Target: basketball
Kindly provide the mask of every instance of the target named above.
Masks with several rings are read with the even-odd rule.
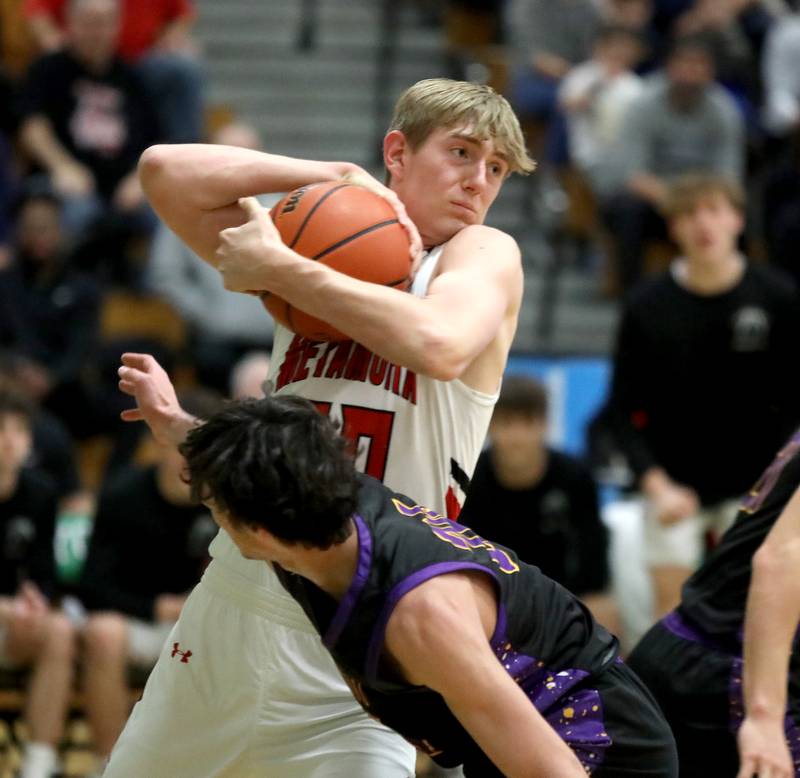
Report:
[[[309,260],[317,261],[354,278],[402,290],[408,287],[411,268],[410,244],[407,232],[399,223],[395,211],[385,199],[364,187],[340,181],[308,185],[290,192],[271,211],[271,217],[285,244]],[[276,320],[298,334],[313,340],[346,340],[346,336],[327,323],[289,304],[281,298],[266,292],[262,297],[263,304]]]

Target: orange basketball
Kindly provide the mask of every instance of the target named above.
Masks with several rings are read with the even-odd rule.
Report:
[[[406,231],[399,223],[395,211],[384,198],[359,185],[337,181],[308,185],[295,190],[284,197],[271,211],[271,215],[284,243],[301,255],[358,279],[403,290],[408,287],[411,264],[409,237]],[[345,336],[329,324],[269,293],[261,296],[265,306],[275,319],[296,333],[314,340],[345,340]],[[309,299],[309,310],[313,310],[314,302]]]

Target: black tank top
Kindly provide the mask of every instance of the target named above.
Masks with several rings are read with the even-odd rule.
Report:
[[[306,579],[276,568],[282,583],[304,608],[358,699],[366,710],[445,766],[466,762],[479,749],[451,712],[440,695],[426,687],[414,686],[398,676],[384,652],[385,629],[392,611],[404,594],[432,577],[456,571],[479,571],[494,580],[498,599],[497,625],[490,643],[499,660],[556,729],[561,728],[549,713],[557,709],[563,720],[563,699],[579,684],[608,667],[618,655],[617,640],[593,620],[587,609],[565,589],[543,575],[537,568],[519,561],[514,552],[480,537],[468,529],[363,476],[356,521],[360,552],[355,577],[340,603]]]

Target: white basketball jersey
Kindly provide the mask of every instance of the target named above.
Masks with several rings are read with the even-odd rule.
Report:
[[[357,464],[361,470],[383,481],[390,487],[437,511],[456,517],[465,497],[465,491],[482,447],[497,396],[481,393],[456,380],[445,382],[415,373],[407,368],[393,364],[351,341],[325,343],[311,341],[277,324],[270,370],[274,394],[287,393],[312,400],[321,411],[342,424],[342,433],[358,442]],[[442,247],[436,247],[425,256],[411,288],[411,294],[424,297],[442,252]],[[223,537],[229,547],[224,555],[232,562],[231,552],[246,564],[225,533],[221,530],[210,549],[215,559],[220,556]]]

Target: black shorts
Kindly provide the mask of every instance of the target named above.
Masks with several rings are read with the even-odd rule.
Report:
[[[743,712],[741,673],[742,665],[741,657],[711,645],[678,635],[659,622],[648,631],[629,657],[628,663],[650,688],[672,728],[678,748],[681,778],[736,778],[739,767],[736,733],[741,723]],[[796,715],[786,721],[791,733],[790,743],[795,759],[795,775],[800,778],[800,745],[797,741]]]
[[[575,688],[588,687],[598,690],[603,708],[603,723],[612,743],[604,752],[602,764],[589,773],[594,778],[678,778],[678,761],[674,739],[666,721],[649,691],[636,675],[622,662],[613,664],[599,676],[587,679]],[[503,774],[482,754],[476,754],[463,765],[466,778],[500,778]]]

